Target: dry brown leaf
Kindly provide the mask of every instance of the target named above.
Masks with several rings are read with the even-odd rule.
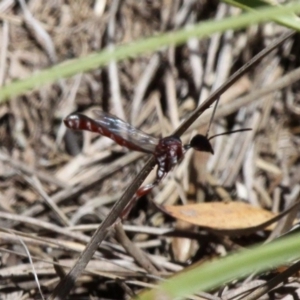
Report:
[[[210,202],[208,203],[202,203],[177,206],[164,206],[164,211],[175,218],[203,227],[210,228],[216,230],[234,230],[257,226],[269,220],[275,216],[275,214],[269,211],[260,208],[254,207],[248,204],[240,202]]]
[[[184,263],[188,260],[195,254],[198,249],[198,243],[194,240],[189,238],[175,237],[174,236],[171,243],[171,247],[174,258],[175,261]],[[177,220],[175,228],[178,230],[188,230],[192,231],[197,227],[189,223],[181,220]]]

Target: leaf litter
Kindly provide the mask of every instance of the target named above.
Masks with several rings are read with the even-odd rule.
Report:
[[[0,107],[0,176],[1,276],[0,293],[2,299],[22,294],[22,300],[40,297],[39,288],[32,273],[32,262],[44,297],[49,296],[60,279],[55,263],[67,272],[92,235],[95,228],[106,216],[116,198],[130,183],[145,161],[142,155],[129,151],[96,134],[70,132],[62,124],[62,119],[74,110],[87,114],[96,107],[117,115],[156,137],[166,136],[236,70],[286,30],[272,23],[214,35],[203,40],[192,39],[183,46],[164,49],[159,52],[128,60],[70,78],[11,99]],[[218,210],[212,205],[224,206],[229,203],[247,202],[247,209],[262,213],[268,217],[281,212],[297,203],[299,196],[299,77],[298,39],[294,37],[268,56],[235,84],[222,96],[210,134],[251,127],[253,131],[218,137],[213,142],[214,156],[203,153],[189,153],[178,167],[146,198],[140,200],[125,223],[125,236],[111,234],[100,247],[73,291],[74,296],[107,299],[123,299],[138,292],[144,287],[205,259],[269,239],[269,232],[262,229],[245,237],[231,237],[180,223],[159,210],[152,203],[175,209],[176,204],[181,211],[192,205],[201,207],[200,212],[204,213],[203,206],[212,206],[215,221],[224,221],[216,227],[223,229],[229,226],[222,209]],[[56,63],[128,42],[164,31],[187,26],[205,19],[221,19],[239,12],[221,3],[186,1],[100,1],[52,1],[45,3],[35,0],[14,2],[5,0],[0,5],[1,29],[1,52],[0,85],[27,77]],[[250,280],[231,283],[223,292],[224,296],[231,294],[233,299],[255,286],[260,286],[268,280],[263,274],[257,274]],[[204,133],[212,110],[210,108],[181,139],[187,141],[196,133]],[[297,210],[292,211],[288,218],[282,218],[271,234],[274,238],[288,231],[297,218]],[[280,288],[264,292],[266,299],[279,298],[299,290],[299,285],[283,284]],[[221,288],[209,294],[209,298],[222,294]],[[27,251],[20,243],[19,237],[25,243]],[[146,181],[153,182],[153,173]],[[203,222],[206,216],[201,216],[198,222]],[[297,282],[297,274],[290,278]],[[145,261],[152,266],[146,269]],[[166,230],[158,234],[157,229]]]

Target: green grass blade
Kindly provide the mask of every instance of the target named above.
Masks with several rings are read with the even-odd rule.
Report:
[[[234,279],[242,278],[254,272],[258,272],[265,271],[300,257],[300,235],[298,234],[289,237],[283,238],[267,245],[257,246],[249,250],[246,250],[215,261],[206,263],[201,266],[179,274],[164,282],[156,289],[144,292],[138,298],[139,300],[170,299],[182,299],[197,292],[211,290],[229,282]]]
[[[300,11],[300,3],[278,7],[269,7],[261,9],[255,12],[252,12],[218,21],[209,21],[200,23],[196,25],[173,32],[160,35],[117,47],[114,51],[104,50],[99,53],[94,54],[81,58],[62,63],[46,70],[35,73],[29,78],[11,83],[0,89],[0,103],[11,97],[19,95],[34,88],[38,88],[42,85],[52,83],[58,79],[70,77],[78,73],[98,68],[108,64],[110,60],[119,61],[130,57],[134,57],[141,54],[157,50],[164,46],[171,45],[178,45],[186,42],[189,38],[194,37],[202,38],[217,32],[223,32],[229,29],[236,29],[243,28],[247,26],[272,19],[272,18]]]
[[[275,1],[271,0],[222,0],[228,4],[241,8],[248,11],[254,11],[263,7],[274,7],[275,5]],[[292,13],[284,16],[274,16],[272,19],[273,21],[278,23],[279,24],[290,28],[299,31],[300,29],[300,23],[299,19],[296,15]],[[279,5],[276,7],[280,7]]]

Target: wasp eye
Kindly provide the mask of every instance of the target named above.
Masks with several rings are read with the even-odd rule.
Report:
[[[214,154],[213,148],[212,147],[209,141],[205,136],[199,134],[195,136],[191,139],[190,146],[191,147],[198,151],[209,152],[213,154]]]

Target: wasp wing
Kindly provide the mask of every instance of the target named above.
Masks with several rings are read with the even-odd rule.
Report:
[[[112,139],[120,145],[128,148],[132,150],[145,152],[149,153],[153,153],[159,141],[158,139],[151,136],[136,128],[130,124],[122,120],[115,116],[105,112],[98,110],[94,110],[93,112],[97,118],[96,117],[95,122],[101,126],[109,134],[102,134],[107,136]]]

